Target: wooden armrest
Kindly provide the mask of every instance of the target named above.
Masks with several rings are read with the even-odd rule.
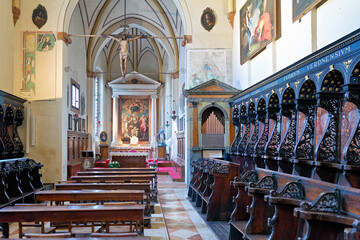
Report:
[[[137,233],[91,233],[91,237],[134,237],[132,236],[136,237],[137,235]]]
[[[248,193],[257,194],[262,194],[266,195],[271,193],[270,192],[274,189],[270,189],[256,188],[248,186],[246,187],[246,191],[248,191]]]
[[[294,214],[295,216],[309,220],[313,220],[322,221],[326,224],[325,222],[329,222],[338,223],[350,226],[352,226],[355,220],[357,219],[342,214],[326,212],[310,211],[304,210],[299,208],[295,208],[294,210]]]
[[[275,204],[283,204],[296,206],[300,206],[301,203],[305,201],[302,200],[290,198],[280,197],[274,197],[269,195],[265,195],[264,197],[264,201]]]
[[[50,238],[70,238],[74,236],[70,233],[52,233],[50,234],[25,234],[25,237],[30,238],[47,238],[45,239]]]
[[[23,206],[30,207],[43,206],[47,206],[47,203],[45,202],[43,203],[15,203],[14,206]]]
[[[135,205],[135,202],[105,202],[104,205]]]

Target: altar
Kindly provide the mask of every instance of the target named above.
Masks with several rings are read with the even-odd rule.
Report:
[[[112,161],[116,161],[120,163],[120,167],[123,168],[145,168],[146,166],[146,158],[148,157],[148,153],[146,152],[111,152],[110,155],[112,159]]]

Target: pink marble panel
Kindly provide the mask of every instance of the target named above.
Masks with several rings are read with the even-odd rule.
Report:
[[[321,140],[323,135],[325,131],[326,126],[328,121],[328,112],[323,108],[319,107],[317,108],[316,119],[316,129],[315,146],[317,146]]]
[[[289,125],[290,119],[287,117],[283,116],[282,119],[282,123],[281,127],[282,125],[281,134],[281,142],[282,142],[289,127]]]
[[[305,127],[305,125],[306,115],[301,112],[298,112],[297,121],[297,137],[296,141],[300,141],[299,140],[303,131]]]
[[[340,113],[341,119],[340,118],[341,124],[341,132],[338,134],[341,134],[341,146],[341,160],[345,159],[344,158],[343,154],[345,146],[349,143],[347,142],[352,140],[350,139],[349,139],[354,128],[356,128],[356,121],[359,116],[358,115],[358,110],[357,106],[353,103],[349,102],[346,101],[346,102],[342,104],[341,111],[341,115]]]

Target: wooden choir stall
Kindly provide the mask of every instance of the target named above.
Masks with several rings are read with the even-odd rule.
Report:
[[[360,117],[360,31],[357,31],[316,52],[253,86],[228,99],[232,110],[232,123],[236,129],[236,136],[229,148],[229,161],[209,158],[194,158],[191,163],[191,179],[188,194],[190,200],[205,214],[208,221],[230,221],[229,238],[230,240],[250,239],[360,239]],[[222,190],[217,192],[219,183]]]

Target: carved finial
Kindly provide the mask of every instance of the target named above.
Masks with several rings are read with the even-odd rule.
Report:
[[[352,59],[348,59],[350,60],[343,62],[346,67],[347,70],[352,61]]]
[[[259,101],[258,100],[258,98],[255,98],[255,102]]]
[[[330,67],[330,71],[333,71],[334,69],[334,65],[330,65],[329,69]]]
[[[323,72],[320,72],[316,74],[316,75],[318,79],[319,80],[322,73]]]
[[[307,74],[305,77],[305,80],[308,80],[309,78],[309,76]]]
[[[288,82],[286,85],[287,88],[291,86],[290,85]]]
[[[265,95],[267,99],[269,95],[269,94],[270,93],[266,94]]]
[[[297,81],[296,83],[295,81],[296,88],[297,88],[300,82],[301,81]]]
[[[275,91],[276,90],[272,89],[272,93],[275,93]]]
[[[279,91],[281,95],[281,93],[283,88],[279,88]]]

